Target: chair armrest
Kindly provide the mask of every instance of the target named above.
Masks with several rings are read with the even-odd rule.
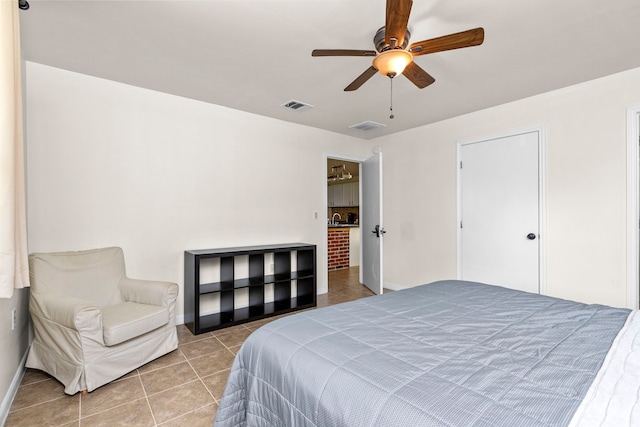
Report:
[[[134,279],[125,277],[120,280],[119,285],[121,295],[124,301],[145,304],[168,307],[175,303],[178,293],[178,286],[176,283],[168,282]]]
[[[102,331],[102,314],[100,308],[89,302],[78,298],[33,292],[31,294],[30,310],[33,316],[37,316],[64,327],[80,331]]]

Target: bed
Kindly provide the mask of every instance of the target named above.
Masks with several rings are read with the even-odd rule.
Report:
[[[477,283],[458,281],[442,281],[302,313],[273,321],[254,332],[237,353],[214,423],[215,427],[246,426],[580,426],[601,425],[602,420],[617,426],[640,425],[638,395],[640,322],[630,310],[584,304]]]

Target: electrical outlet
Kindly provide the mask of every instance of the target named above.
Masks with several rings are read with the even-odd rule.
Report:
[[[15,330],[16,325],[17,321],[17,309],[15,308],[13,308],[11,314],[12,312],[11,326],[11,330]]]
[[[269,273],[274,273],[274,264],[272,263],[270,264],[269,265]]]

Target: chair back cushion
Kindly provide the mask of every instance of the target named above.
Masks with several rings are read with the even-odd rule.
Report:
[[[118,284],[121,278],[125,276],[124,259],[122,249],[118,247],[105,248],[81,251],[48,253],[33,253],[29,257],[31,288],[33,292],[54,294],[64,296],[71,296],[82,299],[95,304],[100,308],[121,302]]]

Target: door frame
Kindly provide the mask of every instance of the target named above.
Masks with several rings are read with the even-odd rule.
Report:
[[[360,178],[362,175],[362,163],[368,158],[357,156],[351,156],[339,154],[324,153],[323,160],[323,182],[325,183],[323,191],[323,217],[328,212],[328,187],[326,184],[327,179],[326,172],[328,159],[334,159],[358,163]],[[327,293],[328,291],[328,242],[326,236],[327,223],[324,223],[325,228],[324,249],[324,256],[321,263],[327,279]],[[361,244],[359,252],[359,279],[360,283],[363,283],[362,255],[362,230],[359,226]],[[359,206],[362,206],[362,178],[359,181]],[[360,215],[362,215],[362,211],[360,211]]]
[[[461,170],[459,166],[461,161],[461,150],[464,145],[486,142],[493,140],[517,136],[529,133],[538,133],[538,227],[539,233],[538,237],[539,241],[538,247],[539,267],[539,292],[542,296],[547,294],[546,277],[546,196],[545,173],[546,168],[545,155],[545,130],[543,125],[514,131],[509,131],[484,137],[457,141],[456,146],[456,161],[457,213],[456,223],[457,239],[457,279],[461,280],[462,274],[462,264],[461,260],[462,254],[462,235],[460,225],[462,218],[462,189]]]
[[[639,309],[640,285],[640,250],[639,246],[640,242],[640,208],[639,204],[640,196],[638,193],[640,190],[639,175],[640,163],[639,156],[640,134],[640,105],[627,108],[627,224],[626,228],[627,242],[627,296],[626,307],[630,309]]]

